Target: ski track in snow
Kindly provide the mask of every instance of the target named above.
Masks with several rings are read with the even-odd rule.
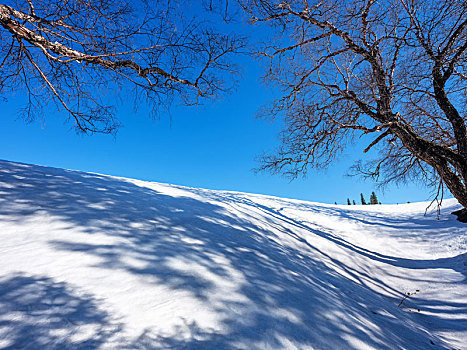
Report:
[[[23,349],[467,349],[467,225],[459,223],[448,213],[460,207],[454,199],[444,200],[439,221],[433,210],[423,215],[428,203],[364,206],[331,205],[234,192],[205,190],[4,161],[0,161],[0,349]],[[412,294],[401,303],[407,292]]]

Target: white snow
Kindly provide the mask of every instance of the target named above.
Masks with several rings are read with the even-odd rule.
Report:
[[[423,216],[428,203],[366,206],[337,206],[242,193],[199,189],[9,162],[0,160],[0,348],[45,349],[381,349],[467,349],[467,225],[457,222],[450,212],[460,207],[454,199],[444,200],[439,220],[433,210]],[[406,293],[414,293],[401,303]]]

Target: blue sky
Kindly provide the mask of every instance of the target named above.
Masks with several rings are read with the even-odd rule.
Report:
[[[326,171],[310,171],[305,179],[290,180],[277,175],[266,173],[257,174],[252,170],[259,165],[254,159],[262,153],[272,150],[279,145],[278,133],[281,128],[281,120],[273,122],[256,118],[257,110],[275,95],[273,90],[259,81],[263,70],[252,57],[239,56],[240,64],[244,69],[237,91],[221,100],[205,102],[203,106],[188,107],[173,106],[170,116],[161,112],[160,119],[152,120],[147,106],[141,105],[135,113],[132,102],[125,103],[115,98],[117,116],[123,125],[115,138],[109,135],[77,135],[64,113],[57,112],[54,106],[44,110],[43,119],[27,124],[18,117],[18,111],[24,104],[25,96],[5,96],[9,101],[0,101],[2,124],[0,131],[0,159],[51,166],[196,187],[257,193],[329,203],[346,204],[346,198],[354,199],[358,204],[361,191],[369,201],[370,192],[377,190],[374,182],[345,176],[350,166],[361,157],[368,142],[359,144],[347,149],[337,162]],[[415,184],[409,186],[389,187],[384,192],[376,191],[379,199],[384,203],[400,203],[429,200],[431,192],[427,189]],[[233,23],[236,32],[246,34],[253,30],[257,36],[261,35],[267,38],[269,34],[261,28]],[[189,11],[198,11],[197,7]]]
[[[44,111],[44,120],[27,124],[17,117],[22,98],[18,96],[1,103],[2,127],[0,131],[0,159],[80,170],[196,187],[257,193],[329,203],[345,204],[347,196],[358,203],[362,191],[367,199],[376,186],[373,182],[345,176],[350,165],[361,156],[366,144],[360,144],[348,149],[333,166],[326,171],[310,171],[306,179],[297,179],[292,182],[280,176],[266,173],[255,174],[252,169],[256,167],[255,157],[277,146],[279,141],[277,135],[281,126],[280,121],[272,122],[255,118],[258,108],[266,102],[273,93],[267,86],[260,84],[261,68],[246,59],[244,75],[236,92],[220,101],[208,102],[202,107],[172,107],[171,116],[162,114],[159,119],[153,120],[143,105],[136,113],[131,104],[117,104],[118,116],[123,125],[115,138],[108,135],[77,135],[64,116],[52,107]],[[399,203],[428,200],[431,194],[427,189],[416,185],[387,188],[384,193],[377,191],[378,198],[384,203]]]

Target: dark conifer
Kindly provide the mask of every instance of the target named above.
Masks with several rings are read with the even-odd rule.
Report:
[[[361,203],[362,205],[366,205],[367,204],[362,193],[361,194]]]
[[[379,202],[375,193],[376,192],[372,192],[371,196],[370,197],[370,204],[374,205],[379,203]]]

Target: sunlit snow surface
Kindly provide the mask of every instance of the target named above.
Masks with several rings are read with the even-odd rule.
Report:
[[[45,349],[410,349],[467,348],[467,225],[458,223],[450,212],[459,207],[454,200],[444,200],[439,221],[434,211],[423,215],[428,203],[368,206],[337,206],[248,194],[197,189],[24,164],[0,161],[0,348]],[[406,293],[415,293],[401,303]]]

